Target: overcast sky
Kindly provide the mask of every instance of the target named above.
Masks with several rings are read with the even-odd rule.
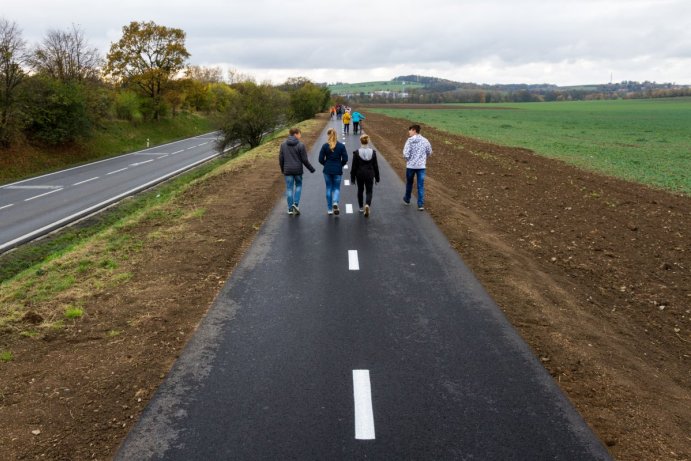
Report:
[[[111,43],[120,39],[123,27],[133,21],[148,21],[185,30],[190,64],[231,68],[253,75],[257,80],[281,83],[288,77],[305,76],[316,82],[358,82],[390,79],[399,75],[417,74],[475,83],[549,83],[571,85],[626,80],[691,83],[691,0],[533,0],[319,0],[297,1],[265,0],[169,0],[165,2],[123,0],[103,3],[94,0],[18,1],[1,0],[0,17],[17,23],[31,46],[39,42],[48,30],[68,30],[73,23],[80,26],[91,45],[106,55]]]

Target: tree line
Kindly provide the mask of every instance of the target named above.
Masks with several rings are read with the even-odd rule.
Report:
[[[95,130],[106,127],[113,120],[123,120],[133,123],[175,116],[182,111],[203,113],[217,118],[227,143],[239,140],[253,147],[260,143],[267,131],[297,120],[310,118],[330,105],[331,95],[326,87],[317,85],[302,77],[295,77],[278,86],[267,83],[258,83],[250,76],[231,69],[225,77],[221,68],[188,65],[190,54],[185,45],[186,34],[183,30],[159,25],[153,22],[133,22],[123,27],[121,39],[113,43],[105,57],[89,44],[81,28],[74,26],[67,30],[49,30],[40,42],[31,46],[23,39],[21,30],[16,23],[0,18],[0,150],[24,142],[46,145],[68,144],[89,136]]]

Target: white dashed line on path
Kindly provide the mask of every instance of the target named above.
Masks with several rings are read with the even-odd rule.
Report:
[[[357,250],[348,250],[349,268],[349,270],[357,270],[361,269],[359,267],[358,254]]]
[[[346,204],[346,214],[352,214],[353,212],[353,208],[352,204]]]
[[[28,198],[23,201],[27,202],[44,196],[63,190],[63,188],[59,188],[61,189],[56,189],[45,193]]]
[[[344,185],[346,186],[350,186],[350,180],[344,180]]]
[[[355,438],[359,440],[371,440],[375,439],[375,433],[371,392],[371,386],[369,370],[353,370],[353,382],[355,421]]]
[[[15,204],[10,204],[0,207],[0,210],[2,210],[13,206]]]
[[[128,169],[126,166],[125,168],[119,169],[108,173],[105,175],[110,175],[118,173],[124,171]]]
[[[73,186],[77,186],[82,184],[87,183],[94,180],[99,179],[99,177],[95,177],[82,181],[78,182],[73,184]]]
[[[348,169],[348,165],[344,165],[343,168],[344,169]]]

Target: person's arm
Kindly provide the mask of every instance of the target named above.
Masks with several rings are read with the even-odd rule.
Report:
[[[344,144],[343,146],[342,144],[341,163],[342,166],[347,164],[348,160],[348,154]]]
[[[299,147],[300,147],[300,157],[301,161],[310,172],[313,173],[316,171],[309,161],[305,146],[301,143]]]
[[[378,165],[376,150],[373,153],[372,161],[373,161],[374,174],[376,183],[379,183],[380,179],[380,177]]]
[[[433,154],[432,153],[433,151],[432,152],[431,142],[430,144],[428,140],[426,147],[426,156],[428,157]]]
[[[351,182],[353,183],[355,182],[356,174],[359,168],[359,156],[355,150],[353,153],[353,158],[351,168]]]
[[[407,160],[409,159],[411,154],[410,144],[410,140],[409,138],[406,142],[404,146],[403,153],[403,157]]]
[[[326,160],[326,153],[325,149],[327,148],[327,144],[326,144],[322,146],[322,147],[319,154],[318,160],[320,164],[324,165]]]
[[[281,172],[283,175],[284,169],[284,154],[283,143],[280,147],[279,152],[279,163]]]

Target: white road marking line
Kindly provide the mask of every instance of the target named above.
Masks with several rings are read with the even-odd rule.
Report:
[[[359,267],[358,254],[357,250],[348,250],[349,266],[349,270],[359,270]]]
[[[352,204],[346,204],[346,214],[352,214],[353,212],[353,208]]]
[[[344,185],[346,186],[350,186],[350,180],[344,180]]]
[[[75,183],[72,185],[75,186],[80,185],[94,180],[99,179],[99,177],[94,177],[89,179]]]
[[[375,440],[375,433],[371,392],[371,386],[369,370],[353,370],[353,385],[354,399],[355,421],[355,438],[359,440]]]
[[[15,204],[10,204],[0,207],[0,210],[2,210],[13,206]]]
[[[63,187],[63,186],[41,185],[29,185],[25,186],[7,186],[6,189],[21,190],[40,190],[59,189]]]
[[[157,159],[161,159],[166,157],[170,154],[164,154],[158,157],[157,158]]]
[[[114,174],[119,172],[124,171],[128,169],[126,166],[125,168],[124,168],[107,173],[106,175],[109,175]]]
[[[197,146],[199,147],[203,146],[207,144],[208,144],[208,140],[207,142],[202,143]]]
[[[186,149],[187,150],[191,150],[196,148],[198,146],[192,146]]]
[[[172,153],[171,155],[175,155],[179,153],[184,152],[184,149],[177,151]]]
[[[153,160],[155,159],[151,159],[149,160],[148,160],[131,164],[128,166],[137,166],[151,162],[155,161]]]
[[[344,169],[348,169],[348,165],[344,165],[343,168]]]
[[[63,188],[59,188],[61,189],[56,189],[39,195],[25,199],[24,201],[27,202],[44,196],[63,190]]]
[[[147,188],[153,185],[177,174],[190,169],[221,154],[217,153],[198,160],[174,171],[163,175],[155,179],[137,187],[131,189],[85,209],[47,225],[9,241],[0,244],[0,250],[10,247],[15,244],[55,228],[74,219],[78,218],[107,205],[115,202],[129,195]]]

